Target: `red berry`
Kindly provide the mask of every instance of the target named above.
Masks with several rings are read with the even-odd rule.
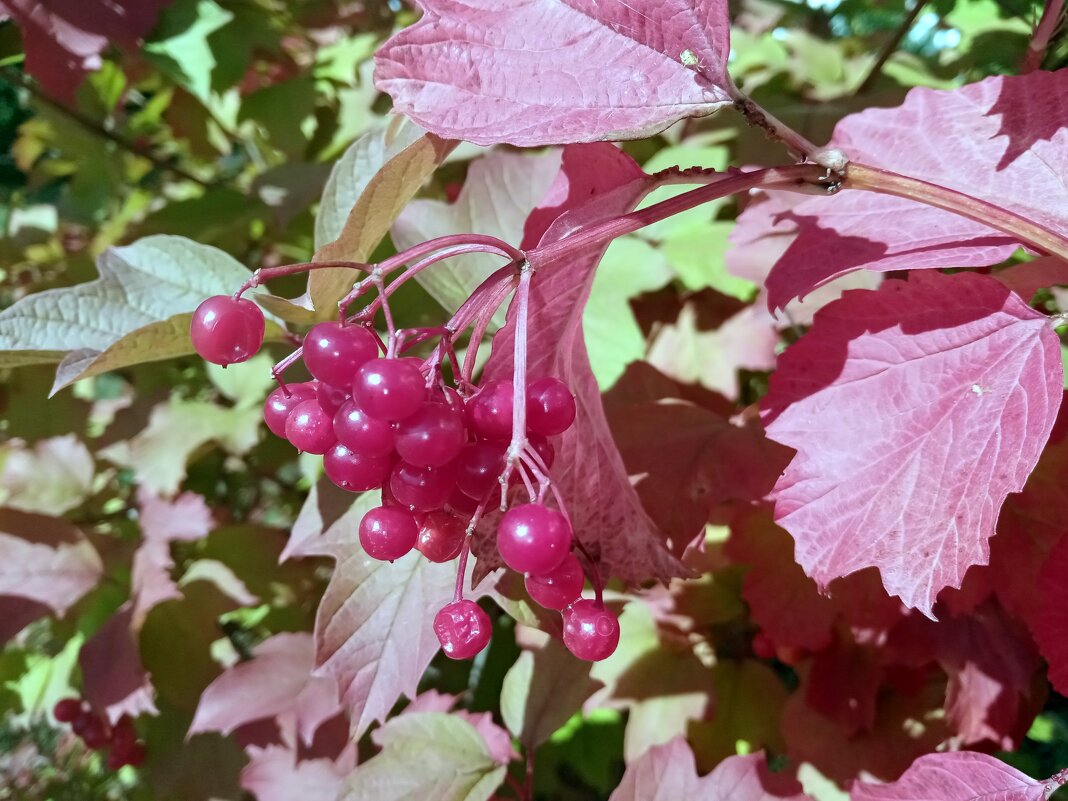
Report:
[[[563,612],[563,639],[568,650],[578,658],[588,661],[600,661],[612,655],[618,644],[620,633],[619,622],[615,615],[593,600],[582,599],[575,602]]]
[[[303,359],[308,370],[313,376],[323,382],[338,387],[349,387],[359,367],[378,355],[378,346],[373,335],[363,327],[335,322],[323,322],[314,326],[305,337],[303,348]]]
[[[352,386],[352,395],[359,407],[372,417],[387,421],[399,421],[417,412],[426,396],[425,381],[416,361],[412,359],[394,359],[380,358],[369,361],[359,368]]]
[[[576,406],[575,399],[567,385],[555,377],[547,377],[538,380],[528,386],[526,415],[527,425],[530,431],[549,436],[560,434],[571,426],[576,416]]]
[[[466,535],[466,523],[458,517],[445,511],[431,511],[426,516],[421,526],[415,547],[431,562],[442,563],[450,561],[460,554]]]
[[[396,501],[417,511],[427,512],[443,507],[448,500],[454,488],[454,482],[450,466],[440,467],[420,467],[401,461],[394,468],[391,474],[389,484],[392,494]]]
[[[336,414],[342,405],[349,400],[350,396],[346,389],[342,389],[320,381],[316,382],[316,396],[320,405],[326,413],[332,417]]]
[[[394,424],[377,419],[366,414],[350,399],[343,404],[335,416],[333,422],[334,431],[338,441],[355,451],[367,456],[387,456],[394,451]]]
[[[545,469],[548,470],[552,467],[555,457],[555,450],[549,441],[542,435],[535,433],[529,433],[527,438],[530,445],[540,458],[544,464]]]
[[[758,631],[753,637],[751,645],[753,653],[758,659],[765,660],[770,660],[776,658],[776,646],[773,640],[763,631]]]
[[[354,451],[341,443],[337,443],[324,455],[324,471],[333,483],[343,489],[353,492],[362,492],[381,487],[390,472],[391,462],[388,457],[378,456],[370,456]]]
[[[298,404],[291,412],[286,422],[286,437],[299,451],[315,454],[325,454],[336,442],[332,420],[329,414],[324,411],[317,400],[305,400]]]
[[[246,299],[220,295],[208,298],[198,306],[191,321],[190,334],[194,348],[201,357],[210,362],[224,366],[245,361],[257,352],[262,344],[265,328],[264,316],[256,304]]]
[[[533,503],[512,507],[501,517],[497,533],[497,548],[504,562],[512,569],[520,573],[546,574],[557,568],[564,560],[570,551],[572,543],[572,530],[567,520],[560,512],[540,504]]]
[[[123,754],[127,753],[134,745],[137,741],[137,734],[133,724],[132,718],[128,715],[123,715],[116,723],[113,728],[111,737],[112,747],[112,752],[119,752]]]
[[[512,382],[498,381],[487,382],[476,395],[466,403],[466,417],[468,427],[475,436],[483,439],[499,441],[508,441],[512,436],[513,390]]]
[[[462,412],[444,403],[430,401],[422,404],[418,411],[399,422],[395,440],[397,453],[406,461],[419,466],[438,467],[452,461],[459,453],[464,444],[466,437]]]
[[[285,426],[288,415],[302,401],[316,398],[316,391],[314,385],[310,383],[289,384],[285,389],[278,387],[269,394],[264,405],[264,419],[270,431],[277,436],[285,438]]]
[[[447,604],[437,613],[433,625],[434,630],[445,654],[450,658],[459,660],[472,658],[486,647],[491,637],[492,625],[488,615],[475,602],[465,599]]]
[[[61,700],[56,703],[53,709],[53,715],[58,722],[67,723],[73,722],[79,715],[82,711],[83,705],[81,699],[71,698],[67,698]]]
[[[82,718],[76,719],[75,724],[72,728],[82,739],[87,747],[94,750],[106,746],[110,741],[110,734],[107,724],[98,716],[92,713],[86,713],[87,717],[81,724],[77,725]]]
[[[470,444],[464,447],[455,462],[455,479],[457,487],[465,494],[476,501],[481,501],[492,488],[498,484],[498,479],[504,468],[506,446],[500,443],[485,441]]]
[[[367,512],[362,519],[359,528],[359,537],[361,545],[366,553],[373,558],[383,561],[393,561],[404,556],[414,548],[419,534],[419,528],[412,514],[402,509],[394,507],[377,507]]]
[[[558,567],[546,574],[528,575],[525,579],[525,586],[532,599],[546,609],[564,610],[581,595],[585,578],[581,565],[573,553],[569,553]]]
[[[479,501],[471,498],[459,490],[459,488],[454,488],[447,503],[448,507],[455,513],[469,520],[478,508]]]

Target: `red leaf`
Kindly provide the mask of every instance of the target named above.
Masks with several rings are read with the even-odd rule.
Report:
[[[522,146],[643,138],[659,132],[681,118],[707,115],[730,102],[726,66],[729,49],[729,11],[725,0],[633,0],[626,2],[515,0],[456,3],[443,0],[419,0],[426,13],[419,22],[395,35],[376,54],[375,84],[393,97],[395,108],[441,136],[484,144],[505,142]]]
[[[7,11],[21,29],[26,57],[26,70],[38,80],[46,91],[62,100],[74,101],[75,92],[87,73],[99,69],[103,51],[113,44],[129,48],[136,47],[138,40],[151,30],[159,13],[172,0],[49,0],[48,4],[36,0],[1,0],[0,12]]]
[[[143,713],[155,715],[158,711],[154,702],[154,688],[141,660],[138,638],[140,620],[135,626],[133,605],[126,603],[80,648],[79,661],[83,679],[83,694],[97,710],[103,711],[113,724],[124,715],[136,717]]]
[[[609,801],[678,801],[682,799],[700,799],[704,801],[810,801],[798,782],[789,775],[772,773],[767,767],[764,753],[729,757],[719,764],[713,772],[702,778],[698,778],[693,754],[685,740],[678,737],[667,744],[650,749],[643,757],[629,766],[620,785],[612,794]]]
[[[877,698],[884,675],[883,667],[878,664],[876,650],[863,645],[839,640],[832,647],[824,649],[816,654],[805,678],[805,696],[809,706],[826,718],[835,721],[849,738],[861,732],[868,732],[875,726],[877,711]]]
[[[872,109],[847,117],[838,126],[831,144],[845,150],[854,161],[911,176],[985,199],[1068,236],[1068,193],[1062,176],[1068,173],[1068,69],[1013,77],[995,77],[954,90],[913,89],[899,108]],[[913,201],[874,193],[846,191],[832,197],[811,198],[793,209],[802,230],[799,236],[776,265],[767,282],[770,306],[777,308],[833,278],[861,267],[881,271],[908,269],[992,265],[1006,259],[1018,246],[1009,236],[968,219]]]
[[[958,752],[929,754],[918,758],[897,782],[885,785],[858,783],[850,794],[851,801],[914,801],[918,799],[937,799],[941,801],[1044,801],[1065,781],[1058,776],[1043,782],[1038,782],[994,757],[986,754],[962,751]]]
[[[993,279],[971,274],[917,273],[909,282],[887,281],[878,291],[854,290],[821,311],[811,331],[783,355],[763,406],[769,437],[799,451],[775,489],[776,520],[795,537],[797,560],[820,585],[868,566],[878,567],[887,591],[930,616],[937,594],[946,586],[958,587],[969,566],[986,563],[998,513],[1008,493],[1021,490],[1051,431],[1063,391],[1059,341],[1045,316],[1032,310]]]
[[[1038,578],[1037,584],[1040,597],[1037,610],[1029,622],[1039,649],[1049,664],[1049,678],[1055,689],[1062,694],[1068,693],[1068,538],[1062,538],[1053,549]]]

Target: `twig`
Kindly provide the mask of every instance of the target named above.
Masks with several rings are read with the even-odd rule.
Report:
[[[894,54],[914,24],[926,4],[926,0],[916,0],[914,6],[906,15],[892,37],[885,43],[865,78],[854,91],[854,95],[859,95],[869,90],[882,71],[889,58]]]
[[[1048,46],[1051,40],[1064,20],[1065,8],[1064,0],[1047,0],[1041,20],[1035,30],[1020,70],[1024,74],[1040,69]]]

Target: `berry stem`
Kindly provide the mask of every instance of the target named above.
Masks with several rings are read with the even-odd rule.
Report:
[[[582,553],[589,568],[589,577],[595,592],[595,601],[598,606],[603,606],[603,585],[597,564],[577,536],[574,536],[575,547]]]
[[[527,348],[530,284],[534,272],[529,265],[524,265],[521,271],[514,301],[515,311],[515,333],[513,341],[513,399],[512,434],[505,471],[505,481],[510,473],[518,464],[523,451],[527,444],[526,433],[526,400]]]
[[[287,386],[282,377],[283,372],[295,363],[301,359],[303,352],[303,347],[301,346],[280,361],[272,368],[271,373],[273,378],[283,390],[284,394],[288,397],[290,393]]]
[[[1064,20],[1065,8],[1065,0],[1046,0],[1045,6],[1041,20],[1035,29],[1024,60],[1020,68],[1021,75],[1040,69],[1049,43]]]
[[[461,376],[466,383],[471,384],[479,349],[486,332],[497,310],[504,301],[512,289],[510,281],[501,281],[488,296],[483,307],[478,313],[468,344]]]
[[[470,524],[458,559],[457,574],[453,601],[456,602],[463,599],[464,580],[470,551],[471,532],[476,524],[473,519],[471,526]]]

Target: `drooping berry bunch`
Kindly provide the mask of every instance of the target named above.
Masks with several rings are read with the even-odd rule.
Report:
[[[106,719],[92,710],[85,701],[75,698],[66,698],[57,702],[53,709],[53,715],[58,722],[70,724],[72,732],[82,739],[86,747],[95,750],[109,749],[106,764],[109,769],[116,770],[128,765],[136,767],[142,764],[146,755],[145,744],[138,740],[132,718],[124,714],[113,726],[109,725]]]
[[[459,559],[456,597],[435,616],[434,629],[446,655],[458,659],[472,658],[488,644],[492,626],[484,610],[462,594],[470,538],[488,508],[501,507],[496,543],[503,563],[523,575],[530,596],[544,607],[562,612],[565,645],[579,658],[603,660],[615,650],[619,635],[618,620],[602,604],[600,580],[588,559],[597,600],[581,599],[586,576],[575,549],[581,549],[548,475],[556,454],[550,438],[569,430],[576,417],[575,397],[565,383],[552,375],[525,381],[525,331],[516,331],[516,372],[512,381],[490,380],[479,386],[472,379],[475,351],[490,319],[515,282],[516,270],[505,269],[490,277],[443,328],[395,330],[387,301],[398,283],[444,255],[435,254],[418,263],[387,287],[382,280],[384,265],[364,268],[370,273],[340,305],[341,320],[316,324],[307,333],[300,348],[274,368],[279,385],[266,399],[263,416],[270,430],[302,452],[322,455],[325,475],[337,486],[352,493],[381,489],[382,504],[366,513],[359,525],[360,544],[370,557],[390,562],[416,550],[434,563]],[[203,358],[223,366],[249,359],[263,343],[264,319],[256,305],[239,297],[217,296],[203,302],[192,318],[192,343]],[[345,317],[346,304],[373,285],[379,297],[357,316]],[[474,330],[462,368],[451,345],[457,333],[473,322]],[[301,359],[314,380],[286,385],[280,374]],[[516,296],[523,326],[530,275],[520,270]],[[439,343],[426,359],[402,355],[411,345],[437,338]],[[381,309],[389,331],[384,340],[374,331],[373,318]],[[450,386],[442,367],[448,358],[454,382]],[[244,289],[266,279],[259,274]]]

